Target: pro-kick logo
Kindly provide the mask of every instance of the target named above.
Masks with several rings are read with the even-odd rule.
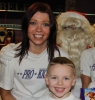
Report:
[[[25,70],[23,76],[22,74],[22,79],[31,79],[35,76],[37,77],[35,78],[41,79],[42,78],[43,79],[46,72],[46,69],[39,69],[38,73],[37,71],[36,73],[34,69],[30,69],[32,70]]]

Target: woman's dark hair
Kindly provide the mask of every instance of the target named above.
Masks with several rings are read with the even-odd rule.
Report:
[[[21,62],[23,58],[27,53],[28,56],[29,45],[30,47],[28,34],[27,32],[29,24],[31,18],[35,13],[39,11],[43,13],[47,13],[49,15],[50,23],[50,34],[47,41],[48,41],[47,44],[47,50],[49,57],[48,55],[48,60],[51,61],[53,59],[54,55],[54,50],[57,50],[59,52],[59,56],[60,54],[58,47],[56,45],[56,31],[57,27],[56,29],[57,26],[55,17],[51,8],[48,4],[40,2],[35,2],[37,3],[32,4],[27,10],[23,18],[22,23],[22,29],[23,37],[21,45],[17,48],[16,47],[16,51],[19,51],[19,53],[15,55],[15,57],[19,57],[20,56],[19,60],[19,64]]]

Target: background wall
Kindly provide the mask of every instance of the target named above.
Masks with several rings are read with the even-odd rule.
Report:
[[[10,29],[14,32],[15,36],[15,43],[16,43],[20,42],[22,38],[22,34],[20,29],[21,27],[21,22],[24,14],[26,10],[32,3],[36,2],[40,1],[38,2],[43,2],[48,3],[51,7],[55,15],[55,17],[62,12],[64,12],[70,10],[75,10],[86,14],[87,16],[87,18],[91,24],[95,24],[95,0],[46,0],[48,1],[42,0],[23,0],[25,1],[17,0],[0,0],[0,27],[7,27],[5,28]]]
[[[95,0],[66,0],[65,9],[65,11],[70,10],[75,10],[86,14],[87,18],[91,24],[94,24],[95,22]]]

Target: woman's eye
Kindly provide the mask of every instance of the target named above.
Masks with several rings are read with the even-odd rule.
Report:
[[[45,26],[51,26],[47,23],[42,24]]]
[[[35,22],[29,22],[30,25],[35,25],[37,23]]]

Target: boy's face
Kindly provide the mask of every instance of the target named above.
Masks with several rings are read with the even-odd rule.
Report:
[[[69,94],[69,92],[72,86],[74,86],[76,79],[76,78],[73,71],[72,67],[69,66],[64,64],[65,65],[57,64],[56,65],[50,66],[50,68],[47,76],[45,76],[45,78],[46,84],[47,84],[49,88],[52,93],[52,97],[55,98],[64,98],[68,96]]]

